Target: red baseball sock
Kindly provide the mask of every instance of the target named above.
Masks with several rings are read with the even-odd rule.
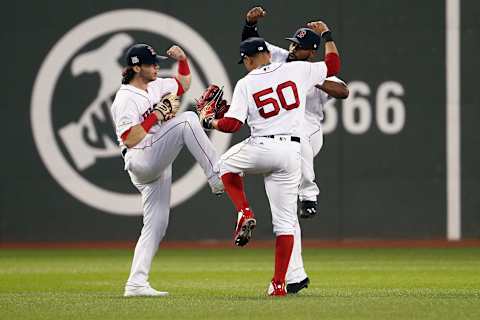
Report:
[[[238,212],[239,211],[250,206],[246,198],[244,191],[243,178],[238,174],[229,172],[221,176],[222,181],[224,185],[224,188],[231,200],[234,204]]]
[[[294,239],[293,235],[280,235],[276,237],[275,260],[275,271],[273,279],[275,283],[281,283],[285,282],[286,275],[292,252],[293,249]]]

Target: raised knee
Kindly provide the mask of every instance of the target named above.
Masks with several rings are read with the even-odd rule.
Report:
[[[180,122],[186,122],[191,123],[195,122],[199,123],[199,121],[198,117],[196,113],[191,111],[185,111],[175,116],[175,119]]]
[[[198,117],[196,113],[192,111],[186,111],[182,113],[187,121],[191,123],[195,122],[198,123],[199,121]]]

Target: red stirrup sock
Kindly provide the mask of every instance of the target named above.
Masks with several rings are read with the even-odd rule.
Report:
[[[246,198],[244,191],[243,178],[238,174],[228,172],[221,176],[222,181],[224,185],[224,188],[231,200],[234,204],[238,212],[239,211],[250,206]]]
[[[294,239],[293,235],[280,235],[276,237],[275,260],[275,271],[273,279],[275,283],[284,283],[285,281],[287,271],[293,249]]]

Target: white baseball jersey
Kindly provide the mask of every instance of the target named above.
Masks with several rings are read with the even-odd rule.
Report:
[[[286,63],[272,63],[253,70],[237,82],[234,91],[230,108],[224,116],[237,119],[244,123],[246,119],[251,131],[251,137],[274,135],[297,135],[301,133],[301,126],[304,120],[306,97],[307,92],[316,84],[322,84],[326,78],[327,68],[324,62],[311,63],[300,61]]]
[[[158,78],[148,84],[147,92],[130,85],[121,85],[116,95],[111,108],[112,117],[115,124],[117,138],[120,146],[124,147],[121,135],[130,128],[143,122],[148,115],[152,112],[154,107],[160,100],[162,96],[168,93],[176,93],[178,90],[178,82],[173,78]],[[155,124],[149,131],[147,135],[154,135],[159,129],[159,124]],[[134,148],[142,148],[150,139],[145,138]]]
[[[309,90],[306,99],[305,118],[308,123],[309,127],[320,127],[324,116],[323,108],[325,103],[333,97],[330,96],[322,90],[314,87]],[[289,52],[284,49],[271,44],[267,42],[267,47],[270,52],[272,57],[271,60],[273,62],[287,62]],[[345,83],[337,77],[333,76],[325,79],[336,82]]]
[[[266,42],[268,50],[270,51],[271,55],[271,61],[274,62],[286,62],[289,54],[288,50],[286,50],[277,46],[274,45],[267,42]]]

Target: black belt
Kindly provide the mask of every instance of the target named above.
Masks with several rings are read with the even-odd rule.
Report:
[[[121,154],[123,158],[124,158],[127,152],[128,148],[125,148],[121,150]]]
[[[292,142],[296,142],[300,143],[300,137],[295,136],[291,136],[290,139]],[[271,139],[275,138],[275,135],[267,135],[269,136],[265,136],[263,137],[271,138],[273,138]]]

